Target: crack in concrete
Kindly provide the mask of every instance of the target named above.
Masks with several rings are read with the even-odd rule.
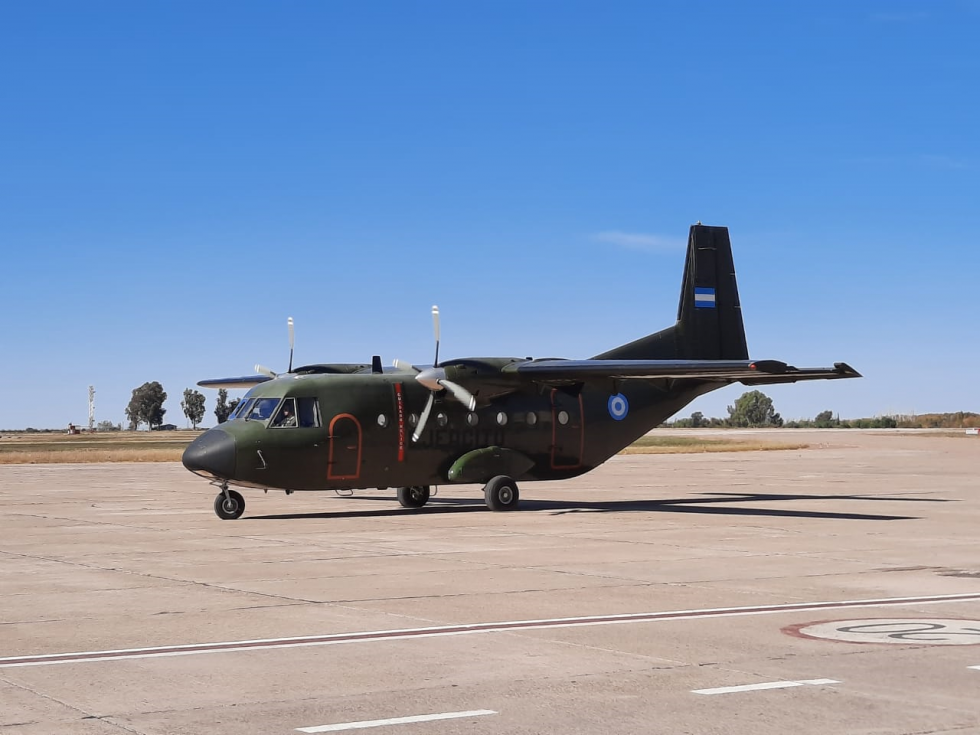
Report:
[[[73,705],[54,696],[47,694],[27,685],[12,680],[7,677],[0,677],[0,681],[4,682],[10,686],[30,693],[40,698],[57,704],[80,715],[80,720],[93,719],[102,721],[112,726],[136,735],[150,735],[147,733],[106,719],[109,715],[98,715],[91,713],[80,707]]]

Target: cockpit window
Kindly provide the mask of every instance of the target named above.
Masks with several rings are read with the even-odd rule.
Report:
[[[247,415],[247,413],[255,399],[242,399],[236,406],[234,412],[229,416],[229,420],[243,417]]]
[[[245,416],[246,420],[254,420],[265,421],[270,418],[279,403],[280,399],[276,397],[268,397],[266,398],[257,398],[249,409]]]
[[[275,416],[270,426],[275,427],[281,427],[285,428],[297,426],[296,403],[295,399],[291,398],[285,398],[283,402]]]
[[[298,398],[299,420],[300,427],[317,427],[321,426],[320,416],[317,398],[312,397]]]

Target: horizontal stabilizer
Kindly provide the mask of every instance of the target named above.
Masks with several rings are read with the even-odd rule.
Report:
[[[265,375],[251,375],[238,377],[213,379],[200,381],[196,384],[201,387],[210,388],[231,388],[248,389],[265,382],[274,379]]]
[[[521,363],[506,367],[503,372],[514,372],[523,377],[543,382],[587,382],[591,380],[614,379],[693,379],[713,381],[742,381],[748,383],[777,383],[804,380],[860,377],[859,373],[844,363],[835,363],[834,368],[797,368],[782,362],[770,360],[606,360],[543,360]]]

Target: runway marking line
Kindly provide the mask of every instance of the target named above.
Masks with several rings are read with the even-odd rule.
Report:
[[[417,628],[207,643],[96,651],[15,656],[0,658],[0,668],[4,668],[189,655],[250,650],[259,650],[439,637],[519,630],[580,627],[619,624],[774,614],[848,608],[866,608],[980,601],[980,593],[961,593],[946,595],[801,603],[624,614],[466,624]]]
[[[436,721],[498,714],[494,710],[474,710],[470,711],[452,712],[365,721],[343,723],[299,728],[295,728],[298,732],[311,733],[338,732],[346,730],[363,729],[392,725]]]
[[[967,668],[975,670],[980,670],[980,665],[976,665],[978,666],[971,666],[967,667]]]
[[[692,690],[692,693],[703,695],[712,695],[789,688],[809,685],[820,686],[840,683],[839,681],[831,679],[814,679],[810,680],[784,681],[771,682],[715,688]]]

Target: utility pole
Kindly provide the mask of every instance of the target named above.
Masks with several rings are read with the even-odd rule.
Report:
[[[94,399],[96,390],[95,392],[94,386],[88,386],[88,430],[91,432],[94,428],[95,406]]]

